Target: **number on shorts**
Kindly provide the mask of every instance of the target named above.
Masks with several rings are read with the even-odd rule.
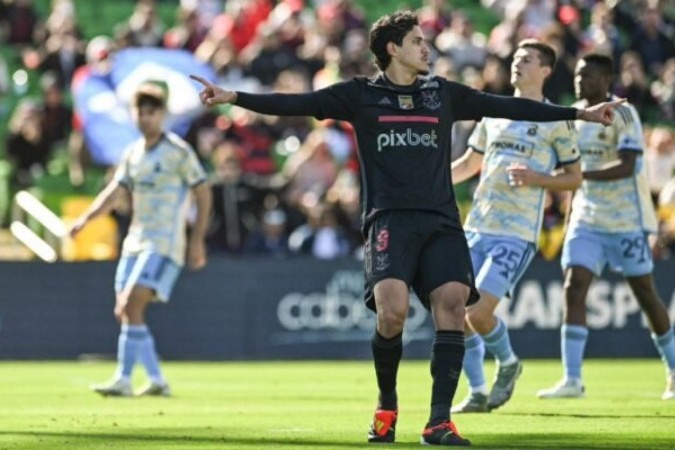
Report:
[[[633,239],[625,238],[621,239],[621,244],[623,248],[623,257],[631,259],[638,257],[638,262],[643,264],[646,260],[647,254],[647,243],[645,237],[637,237]]]
[[[500,275],[507,279],[510,279],[512,275],[516,270],[521,256],[519,252],[507,248],[503,246],[497,246],[492,256],[493,262],[503,270],[498,271]]]

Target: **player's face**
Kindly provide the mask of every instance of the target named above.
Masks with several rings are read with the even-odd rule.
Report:
[[[396,57],[401,64],[410,68],[420,74],[425,75],[430,72],[430,49],[420,27],[416,25],[404,38],[400,47],[397,46],[397,50]]]
[[[164,109],[147,105],[143,105],[135,110],[135,116],[137,123],[139,129],[144,136],[160,134],[163,127],[163,122],[165,117],[165,113]]]
[[[588,64],[585,60],[579,60],[576,66],[574,80],[575,94],[578,99],[595,99],[603,97],[607,92],[609,87],[606,80],[601,71],[596,68],[592,64]]]
[[[546,78],[550,73],[550,68],[546,66],[541,65],[539,51],[531,48],[521,48],[516,51],[511,67],[511,84],[515,87],[520,89],[531,86],[542,86]]]

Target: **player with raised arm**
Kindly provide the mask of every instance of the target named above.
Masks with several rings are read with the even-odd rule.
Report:
[[[421,437],[422,443],[434,445],[469,445],[469,441],[460,436],[450,418],[450,410],[461,371],[464,352],[464,327],[465,305],[477,301],[469,252],[460,221],[449,173],[450,129],[454,120],[479,120],[484,116],[507,117],[513,119],[555,121],[580,118],[610,123],[617,101],[584,110],[554,106],[531,100],[489,95],[439,77],[430,77],[430,50],[413,11],[400,11],[380,18],[369,31],[369,47],[381,72],[371,78],[358,77],[313,92],[298,94],[254,94],[226,91],[199,77],[193,77],[204,85],[199,97],[208,105],[230,103],[264,114],[292,116],[313,116],[319,119],[331,118],[351,122],[356,133],[360,164],[364,235],[366,239],[364,269],[366,278],[365,301],[377,315],[372,347],[379,397],[368,438],[369,442],[394,442],[398,408],[396,385],[398,368],[402,353],[402,333],[409,306],[409,291],[411,286],[425,307],[431,311],[436,330],[431,353],[431,404],[429,418]]]
[[[573,122],[569,121],[543,123],[492,118],[484,118],[477,126],[469,140],[467,152],[452,164],[452,183],[460,183],[481,171],[480,181],[475,192],[473,204],[464,225],[481,300],[467,308],[466,314],[464,371],[469,381],[470,392],[466,400],[453,408],[453,412],[488,412],[506,403],[511,397],[516,381],[522,370],[522,365],[511,347],[507,326],[494,312],[501,298],[511,291],[530,263],[535,253],[542,224],[546,189],[561,191],[574,190],[580,186],[582,180]],[[544,83],[553,70],[556,60],[555,51],[549,46],[535,40],[526,40],[519,43],[511,67],[511,82],[515,89],[514,96],[540,101],[546,101],[543,94]],[[485,348],[497,359],[498,367],[492,389],[488,392],[483,367]]]
[[[110,382],[92,386],[93,391],[105,396],[133,396],[130,378],[134,366],[138,359],[145,367],[149,377],[149,383],[135,395],[169,396],[170,387],[162,375],[153,337],[144,319],[146,307],[153,300],[167,302],[185,259],[186,249],[185,231],[187,200],[191,190],[196,204],[197,215],[186,247],[189,268],[198,269],[206,264],[204,238],[210,212],[211,196],[204,172],[193,150],[179,137],[162,129],[166,111],[167,93],[159,84],[145,83],[138,88],[133,100],[133,111],[142,137],[131,145],[125,153],[112,181],[103,189],[88,209],[72,226],[70,235],[75,236],[89,221],[109,211],[119,196],[130,193],[132,205],[132,218],[128,234],[125,238],[115,278],[116,303],[114,313],[121,326],[117,350],[118,364],[116,373]]]
[[[563,246],[562,264],[564,272],[564,318],[561,330],[561,353],[564,370],[564,379],[552,388],[539,391],[538,397],[544,399],[568,397],[581,397],[585,396],[581,373],[584,350],[588,334],[585,302],[588,290],[594,278],[601,275],[605,267],[623,274],[648,320],[654,343],[666,366],[668,384],[662,399],[675,399],[675,340],[667,311],[655,288],[652,275],[653,263],[648,235],[657,231],[657,222],[650,194],[643,154],[644,146],[642,129],[638,113],[631,104],[618,106],[613,123],[607,128],[594,124],[578,122],[579,146],[582,156],[583,184],[574,196],[568,229]],[[612,99],[609,93],[613,82],[613,62],[608,56],[590,53],[579,60],[575,72],[576,106],[584,108]]]

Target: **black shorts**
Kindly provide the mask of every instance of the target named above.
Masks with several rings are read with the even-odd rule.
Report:
[[[417,210],[386,210],[374,218],[367,228],[364,263],[365,277],[365,299],[367,307],[375,311],[374,287],[377,282],[391,278],[402,280],[413,289],[425,308],[430,309],[429,295],[435,289],[448,282],[459,282],[470,287],[471,291],[467,304],[473,304],[478,300],[479,294],[474,284],[474,274],[467,242],[463,230],[455,224],[449,218],[434,212]]]

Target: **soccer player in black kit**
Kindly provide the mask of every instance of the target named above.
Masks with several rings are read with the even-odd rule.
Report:
[[[610,124],[613,116],[613,107],[621,101],[600,104],[585,110],[555,106],[526,99],[488,95],[439,77],[430,77],[429,49],[414,13],[401,11],[381,17],[370,30],[369,45],[381,72],[372,78],[358,77],[314,92],[298,94],[254,94],[226,91],[199,77],[192,77],[204,85],[199,97],[207,105],[230,103],[264,114],[291,116],[310,116],[348,121],[353,125],[358,143],[365,246],[366,303],[377,313],[376,328],[371,342],[379,394],[378,403],[368,437],[369,442],[394,442],[398,408],[396,388],[397,371],[402,354],[402,333],[409,306],[409,288],[413,289],[426,308],[430,310],[436,330],[431,353],[432,390],[430,415],[421,437],[423,444],[466,447],[471,442],[461,437],[450,418],[450,409],[461,371],[464,352],[464,328],[465,306],[477,300],[469,252],[461,224],[450,177],[450,130],[454,120],[479,120],[483,117],[501,117],[517,120],[557,121],[580,119]]]

